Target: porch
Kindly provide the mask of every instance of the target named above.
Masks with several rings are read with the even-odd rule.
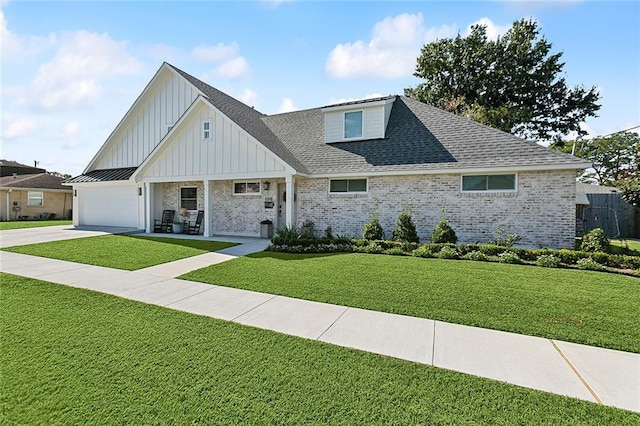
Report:
[[[295,221],[295,206],[293,200],[287,200],[287,193],[294,193],[294,176],[276,176],[268,178],[257,178],[205,180],[191,180],[164,182],[144,182],[145,206],[145,232],[151,234],[154,229],[154,222],[161,219],[163,210],[174,210],[174,223],[195,223],[199,210],[205,213],[199,233],[206,238],[218,236],[259,238],[261,234],[261,222],[268,220],[272,222],[274,228],[292,225]],[[192,236],[180,234],[179,238],[187,238]]]

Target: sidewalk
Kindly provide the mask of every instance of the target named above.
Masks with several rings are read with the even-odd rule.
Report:
[[[198,268],[257,250],[264,240],[257,240],[248,244],[193,258],[132,272],[6,252],[2,252],[1,271],[13,274],[101,292],[146,303],[252,326],[448,369],[620,408],[640,412],[640,354],[629,353],[559,341],[424,319],[302,300],[286,297],[174,279],[189,268]]]

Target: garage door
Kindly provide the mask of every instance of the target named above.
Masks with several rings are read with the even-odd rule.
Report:
[[[132,227],[137,228],[138,224],[138,201],[137,186],[116,186],[84,187],[78,188],[79,218],[80,225],[118,226],[121,227]]]

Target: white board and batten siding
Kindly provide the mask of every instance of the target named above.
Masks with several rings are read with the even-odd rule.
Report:
[[[203,102],[190,112],[163,144],[160,150],[148,164],[143,166],[142,179],[160,181],[165,178],[210,177],[253,175],[264,174],[271,172],[284,172],[286,168],[285,164],[275,156],[253,137],[215,108]],[[212,136],[209,140],[202,140],[202,123],[210,119]]]
[[[107,141],[105,146],[110,146],[108,150],[101,154],[91,169],[106,169],[139,166],[168,132],[170,126],[174,125],[198,96],[200,92],[185,79],[170,70],[164,70],[141,98],[130,116],[125,119]]]

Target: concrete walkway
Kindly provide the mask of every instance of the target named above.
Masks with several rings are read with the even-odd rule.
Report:
[[[0,271],[13,274],[101,292],[146,303],[243,324],[448,369],[602,404],[640,412],[640,355],[541,338],[453,324],[437,321],[308,301],[237,289],[192,282],[171,278],[188,270],[264,248],[266,241],[254,239],[245,244],[225,250],[224,254],[214,253],[163,265],[132,272],[5,252],[1,253]]]

